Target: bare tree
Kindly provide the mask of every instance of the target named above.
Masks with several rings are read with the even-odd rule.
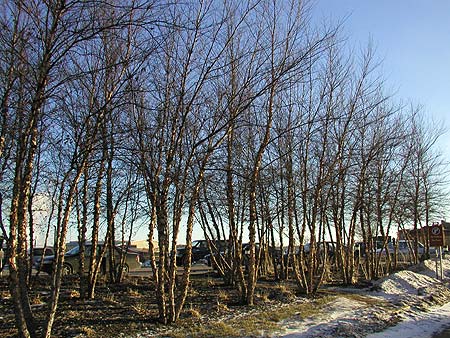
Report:
[[[413,225],[412,250],[413,263],[417,263],[420,258],[418,252],[419,235],[421,227],[429,225],[431,215],[435,212],[436,208],[439,204],[440,197],[443,194],[438,181],[435,180],[442,172],[444,165],[439,154],[432,149],[443,132],[442,129],[431,124],[425,124],[420,107],[410,110],[412,111],[409,127],[410,131],[407,144],[408,162],[405,167],[407,177],[404,181],[404,190],[402,189],[404,196],[404,211],[403,222],[408,221]]]
[[[135,113],[135,129],[139,132],[136,138],[141,160],[141,168],[145,181],[151,207],[154,212],[159,244],[159,262],[156,280],[159,314],[161,322],[173,322],[178,318],[185,301],[189,281],[191,257],[191,245],[194,217],[200,188],[208,160],[214,150],[222,141],[228,127],[221,114],[205,94],[211,79],[223,72],[220,62],[229,39],[219,40],[224,18],[228,12],[214,8],[214,2],[195,5],[179,6],[168,13],[167,20],[175,24],[160,31],[165,38],[158,62],[150,61],[149,67],[158,77],[154,79],[155,92],[159,93],[160,97],[148,97],[148,103],[140,100]],[[186,239],[187,256],[184,273],[178,295],[175,293],[176,273],[176,247],[182,220],[182,211],[187,208]],[[146,113],[156,111],[154,116]]]
[[[2,37],[8,41],[10,49],[3,54],[10,63],[8,81],[5,86],[2,112],[4,117],[15,116],[18,134],[13,136],[17,141],[13,163],[14,175],[11,181],[12,191],[9,224],[9,258],[11,269],[10,284],[16,310],[17,325],[22,336],[35,336],[36,332],[26,290],[27,238],[26,227],[29,208],[31,190],[41,134],[46,116],[52,111],[52,99],[65,81],[65,73],[60,71],[67,56],[79,44],[90,39],[99,32],[116,25],[129,24],[129,6],[125,5],[121,7],[122,13],[115,22],[106,27],[95,15],[97,3],[54,1],[43,3],[9,2],[2,5],[2,27],[4,27]],[[60,222],[57,226],[59,232],[57,253],[61,264],[63,259],[65,230],[70,212],[72,200],[70,195],[75,189],[77,178],[70,184],[68,203],[59,210]],[[12,112],[8,98],[12,83],[19,83],[15,74],[21,74],[22,79],[20,99],[21,103]],[[53,297],[52,304],[46,334],[50,335],[58,297]],[[60,277],[59,268],[53,283],[57,291]],[[63,180],[66,184],[69,177],[67,176]],[[2,144],[9,138],[4,137]],[[101,6],[109,6],[103,2]],[[73,178],[79,177],[77,172]],[[64,195],[60,194],[60,200]]]

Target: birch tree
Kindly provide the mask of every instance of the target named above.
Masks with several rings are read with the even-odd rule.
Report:
[[[45,2],[6,2],[2,7],[2,37],[9,41],[9,50],[2,53],[10,63],[8,80],[3,91],[4,95],[2,112],[4,117],[13,116],[17,123],[17,134],[13,136],[16,140],[14,155],[11,161],[14,172],[11,180],[12,192],[9,214],[9,239],[10,287],[15,306],[17,324],[21,336],[35,336],[37,331],[29,304],[26,279],[27,237],[26,228],[32,184],[41,137],[47,117],[55,118],[55,103],[54,98],[67,79],[62,66],[77,45],[90,39],[104,29],[117,25],[129,24],[129,14],[122,15],[112,24],[107,27],[95,15],[98,3],[54,1]],[[50,307],[50,313],[46,329],[46,336],[50,335],[55,313],[63,259],[66,230],[72,203],[72,195],[79,177],[78,170],[84,166],[80,165],[68,172],[63,182],[72,177],[65,205],[59,203],[58,219],[56,227],[59,232],[56,240],[57,268],[53,281],[54,290]],[[15,75],[20,68],[22,80],[20,99],[21,104],[12,106],[8,100],[11,84],[17,83]],[[124,5],[122,14],[127,13],[130,6]],[[65,195],[60,191],[60,202]],[[102,7],[110,4],[102,3]]]

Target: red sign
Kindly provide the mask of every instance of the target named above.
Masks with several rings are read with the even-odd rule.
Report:
[[[429,232],[430,246],[435,247],[445,246],[444,245],[444,234],[442,224],[434,224],[429,228]]]

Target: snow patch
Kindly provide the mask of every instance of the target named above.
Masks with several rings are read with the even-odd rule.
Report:
[[[450,326],[450,290],[447,285],[450,278],[450,259],[444,258],[443,263],[444,280],[442,281],[436,278],[436,264],[434,260],[428,260],[415,266],[408,270],[400,271],[375,282],[372,288],[360,290],[350,290],[353,294],[357,293],[363,298],[345,297],[345,295],[338,296],[334,302],[320,314],[311,318],[303,318],[295,317],[282,322],[280,331],[272,335],[272,337],[304,338],[319,337],[368,337],[373,338],[388,337],[392,338],[399,337],[403,338],[414,337],[431,337],[436,333]],[[368,302],[361,301],[364,297]],[[340,292],[345,293],[341,288]]]
[[[417,294],[420,289],[432,287],[440,283],[438,280],[432,277],[411,271],[405,270],[393,274],[376,282],[385,295],[396,295],[413,294]]]

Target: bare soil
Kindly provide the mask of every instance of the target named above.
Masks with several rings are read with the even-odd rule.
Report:
[[[180,321],[175,326],[167,326],[160,324],[157,320],[158,315],[153,282],[149,277],[127,277],[123,283],[113,285],[100,281],[96,289],[96,296],[94,300],[80,300],[78,290],[79,282],[76,276],[71,276],[64,279],[56,318],[53,331],[53,337],[104,337],[131,336],[143,332],[149,337],[161,334],[165,336],[179,337],[185,328],[191,330],[197,326],[203,326],[210,321],[219,321],[224,318],[242,316],[248,313],[263,311],[267,307],[279,307],[292,301],[296,298],[293,292],[295,286],[289,282],[281,284],[268,280],[259,282],[256,292],[256,305],[250,308],[241,304],[238,293],[233,287],[224,285],[222,279],[210,273],[191,277],[192,282],[188,299]],[[8,288],[8,277],[4,276],[0,278],[0,337],[16,337],[16,332],[13,305]],[[44,274],[38,276],[33,285],[31,295],[32,308],[40,327],[44,323],[47,304],[50,292],[50,277]]]
[[[241,304],[237,290],[233,287],[225,285],[222,279],[211,273],[192,275],[190,290],[181,319],[172,325],[163,325],[159,323],[153,282],[149,275],[129,276],[120,284],[107,284],[104,280],[100,280],[96,289],[96,297],[92,300],[82,300],[79,296],[79,279],[75,276],[66,277],[63,282],[61,295],[52,337],[95,337],[138,338],[163,337],[181,338],[220,337],[272,337],[284,334],[284,330],[291,326],[290,322],[311,331],[310,337],[344,337],[348,338],[363,337],[372,332],[378,332],[396,323],[411,311],[424,311],[429,307],[445,303],[450,301],[450,289],[447,283],[432,282],[432,287],[420,287],[411,293],[400,294],[394,297],[373,297],[379,290],[380,286],[378,282],[369,282],[347,288],[336,283],[324,286],[321,292],[312,299],[297,293],[296,284],[290,281],[280,283],[269,278],[259,280],[256,289],[255,306],[249,307]],[[17,337],[12,300],[8,288],[8,277],[4,276],[0,278],[0,337]],[[50,277],[44,274],[38,276],[33,284],[30,299],[39,327],[43,327],[50,291]],[[339,304],[356,305],[331,321],[331,316]],[[411,287],[410,283],[399,283],[399,287],[404,284]]]

